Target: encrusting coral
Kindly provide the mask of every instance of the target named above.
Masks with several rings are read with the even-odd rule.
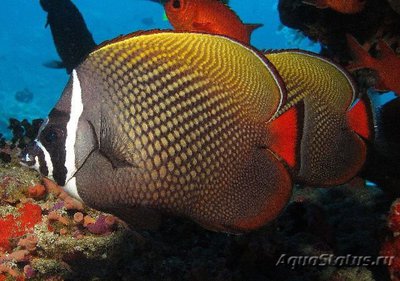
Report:
[[[18,166],[13,160],[10,164],[0,164],[0,280],[23,280],[30,279],[41,280],[55,276],[68,276],[70,270],[63,260],[72,259],[98,257],[105,253],[111,254],[115,246],[110,242],[119,237],[124,236],[125,230],[118,226],[118,220],[110,215],[103,214],[85,207],[78,201],[70,197],[50,180],[40,180],[37,175]],[[53,266],[58,263],[58,269]]]

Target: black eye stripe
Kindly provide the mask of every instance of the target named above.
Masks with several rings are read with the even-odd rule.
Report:
[[[44,137],[47,143],[48,142],[50,143],[56,141],[57,139],[57,134],[53,131],[51,131],[47,133]]]
[[[44,126],[38,137],[38,140],[41,144],[47,151],[50,157],[50,160],[53,168],[52,173],[52,177],[58,185],[62,186],[65,185],[67,170],[65,166],[66,154],[65,141],[66,131],[66,127],[68,120],[65,114],[61,115],[57,114],[59,112],[53,111],[56,116],[50,115],[48,123]],[[40,168],[43,175],[47,175],[49,174],[48,168],[45,163],[44,166],[41,162]],[[44,156],[43,159],[38,159],[44,162]],[[42,171],[42,167],[47,170]]]
[[[40,135],[40,140],[46,145],[51,145],[55,144],[61,140],[64,136],[63,130],[60,129],[56,127],[50,127],[52,126],[44,128]]]
[[[39,161],[39,167],[40,173],[44,176],[48,176],[49,170],[48,172],[47,162],[46,164],[45,157],[43,151],[40,151],[39,155],[37,156]]]

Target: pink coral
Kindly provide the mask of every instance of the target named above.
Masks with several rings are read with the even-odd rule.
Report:
[[[110,233],[113,229],[116,221],[114,216],[108,216],[100,215],[98,219],[93,223],[89,224],[86,226],[89,231],[94,234],[106,234]]]

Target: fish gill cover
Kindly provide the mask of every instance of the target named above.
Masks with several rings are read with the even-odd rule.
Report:
[[[278,218],[259,230],[240,236],[212,233],[189,221],[172,218],[165,219],[158,230],[142,231],[129,230],[124,223],[115,217],[89,208],[69,196],[53,183],[19,166],[17,157],[21,148],[34,139],[42,121],[59,98],[71,70],[67,61],[70,57],[73,65],[88,52],[63,55],[62,44],[67,46],[72,40],[57,41],[57,28],[71,31],[70,25],[86,23],[86,30],[68,35],[86,39],[80,49],[84,51],[105,40],[138,30],[170,27],[161,4],[153,1],[72,1],[67,0],[13,1],[5,0],[1,9],[0,88],[0,166],[0,280],[225,280],[399,280],[398,201],[394,202],[386,223],[390,202],[399,194],[399,140],[398,136],[399,98],[371,113],[366,91],[374,99],[381,99],[373,90],[396,91],[399,82],[390,78],[398,71],[397,53],[399,41],[398,1],[301,1],[248,1],[230,0],[229,4],[245,24],[264,24],[251,34],[251,44],[258,49],[309,49],[322,54],[352,71],[360,90],[359,97],[365,98],[349,111],[349,126],[369,144],[366,165],[357,178],[341,186],[325,189],[301,185],[295,188],[291,201]],[[319,103],[306,97],[310,91],[309,84],[299,92],[291,86],[303,83],[289,78],[294,68],[286,68],[285,53],[267,51],[266,55],[275,64],[288,88],[287,104],[279,110],[280,121],[270,125],[273,138],[281,140],[273,146],[283,145],[273,152],[285,161],[295,181],[300,183],[318,181],[313,175],[321,170],[303,170],[296,164],[309,154],[314,159],[322,156],[307,145],[296,151],[298,138],[308,139],[314,136],[300,124],[307,121],[306,108]],[[380,255],[389,258],[390,263],[350,262],[348,257],[376,257]],[[316,56],[315,65],[337,68],[331,77],[343,76],[342,69]],[[296,51],[288,55],[303,63],[309,54]],[[373,144],[368,141],[374,137],[370,132],[372,119],[378,129]],[[315,267],[315,260],[323,261],[328,256],[333,263]],[[374,181],[379,187],[365,187],[365,178]],[[330,123],[330,118],[316,118],[316,124]],[[304,105],[288,108],[302,98]],[[310,263],[295,257],[314,257]],[[208,30],[210,24],[195,25]],[[325,132],[326,139],[331,139],[329,132]],[[344,118],[343,112],[334,117]],[[127,164],[116,161],[115,166]],[[377,59],[370,65],[371,58]]]

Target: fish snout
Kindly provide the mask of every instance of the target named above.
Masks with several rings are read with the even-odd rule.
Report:
[[[34,165],[35,165],[36,162],[35,157],[39,155],[39,152],[40,148],[33,142],[29,144],[22,150],[22,151],[19,156],[20,162],[22,165],[30,167]]]

